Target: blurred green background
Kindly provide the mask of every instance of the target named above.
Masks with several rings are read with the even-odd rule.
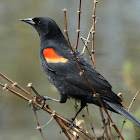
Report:
[[[54,86],[52,86],[45,76],[41,68],[39,61],[39,37],[35,30],[30,26],[18,20],[18,19],[40,16],[46,16],[54,19],[60,27],[63,32],[64,28],[64,22],[62,9],[67,8],[68,10],[67,15],[70,40],[72,45],[74,46],[76,41],[77,19],[77,12],[79,4],[78,0],[23,0],[0,0],[0,71],[25,88],[28,83],[32,82],[34,86],[41,95],[47,95],[55,98],[59,98],[59,95]],[[97,5],[96,14],[99,19],[96,25],[95,44],[95,51],[96,69],[113,85],[113,90],[117,93],[122,92],[128,106],[136,92],[140,87],[140,17],[140,0],[120,0],[116,1],[108,0],[99,0]],[[10,93],[5,91],[4,92],[0,86],[0,140],[10,140],[36,140],[41,139],[40,134],[36,129],[36,124],[33,112],[27,103],[21,99]],[[91,26],[92,22],[92,10],[93,0],[83,0],[82,3],[81,28],[81,32],[80,36],[86,37]],[[60,114],[67,118],[71,118],[75,112],[73,100],[69,100],[65,105],[56,103],[49,101],[48,102],[52,110],[56,110]],[[63,134],[60,134],[60,129],[54,120],[47,127],[43,129],[45,136],[48,140],[57,139],[57,140],[66,139]],[[103,133],[101,126],[101,120],[98,108],[94,105],[89,106],[92,122],[98,136]],[[123,132],[126,140],[130,140],[135,139],[135,133],[133,129],[133,125],[127,121],[127,123]],[[136,100],[131,110],[132,113],[140,120],[140,111],[139,107],[140,99],[140,94]],[[38,111],[41,124],[45,124],[51,117],[42,111]],[[121,115],[113,114],[112,116],[118,127],[120,130],[123,119]],[[81,50],[83,46],[82,40],[79,43],[79,50]],[[0,82],[6,83],[7,82],[0,77]],[[91,44],[88,45],[91,49]]]

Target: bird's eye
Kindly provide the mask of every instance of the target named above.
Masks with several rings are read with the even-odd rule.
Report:
[[[42,24],[41,23],[40,19],[38,22],[38,25]]]
[[[41,20],[37,18],[33,18],[32,20],[34,21],[36,25],[40,25],[41,24]]]

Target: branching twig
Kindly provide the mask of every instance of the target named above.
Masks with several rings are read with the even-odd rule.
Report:
[[[33,109],[35,117],[37,123],[37,127],[39,127],[40,126],[39,121],[37,115],[35,106],[33,104]],[[45,138],[41,128],[38,129],[40,133],[43,140],[45,140]]]
[[[85,41],[83,49],[81,53],[83,56],[85,53],[84,54],[86,47],[89,42],[89,38],[92,32],[93,28],[92,26]]]
[[[87,83],[91,89],[93,93],[94,97],[96,97],[104,110],[111,122],[111,124],[114,128],[118,134],[121,138],[123,140],[124,140],[124,139],[116,126],[115,123],[114,123],[109,115],[107,110],[104,106],[101,99],[100,98],[99,94],[97,94],[93,87],[86,77],[84,73],[84,72],[81,67],[74,51],[70,43],[68,35],[68,32],[64,32],[66,33],[66,38],[72,53],[74,57],[80,71],[80,75],[82,75],[84,79]],[[67,28],[66,11],[66,10],[63,10],[64,14],[64,17],[65,27],[66,28],[65,31],[69,30]]]
[[[84,41],[84,39],[85,38],[81,37],[82,42],[83,42],[85,47],[86,47],[87,50],[91,60],[94,66],[94,63],[90,52],[87,46]],[[87,43],[87,40],[86,41]]]
[[[27,101],[35,107],[36,107],[40,108],[51,115],[54,116],[54,111],[53,111],[45,104],[43,108],[40,107],[42,107],[41,104],[41,102],[37,101],[36,102],[36,97],[32,96],[29,92],[29,98],[25,96],[20,93],[9,87],[8,86],[7,84],[5,85],[1,83],[0,82],[0,86],[4,87],[4,89],[12,93],[13,93],[23,99]],[[69,129],[70,128],[72,129],[70,130],[76,133],[80,136],[82,137],[82,135],[83,135],[89,139],[91,139],[92,140],[93,138],[83,130],[78,127],[74,126],[71,128],[71,123],[71,122],[66,119],[58,114],[56,112],[55,114],[55,119],[58,123],[59,120],[59,124],[62,124],[63,121],[63,125],[66,125],[64,126],[68,129],[64,129],[67,131],[64,134],[68,137],[66,133],[68,132],[69,134],[72,133],[68,131]],[[2,77],[11,83],[14,83],[10,81],[12,81],[12,80],[8,78],[4,75],[0,73],[1,78]],[[23,90],[24,89],[20,86],[18,84],[18,88],[19,86],[21,91],[26,91],[25,92],[25,93],[27,92],[25,89]],[[39,122],[37,121],[38,126],[39,126]],[[61,125],[60,127],[65,127],[63,126]],[[32,89],[36,90],[33,88],[32,88]],[[39,130],[40,132],[40,129]],[[42,133],[41,134],[42,136]]]
[[[41,102],[42,100],[42,99],[40,95],[39,94],[32,85],[32,83],[29,83],[27,86],[27,87],[32,89],[36,95],[40,100]]]
[[[45,127],[53,120],[53,115],[50,120],[44,125],[43,126],[39,126],[35,129],[41,129]]]
[[[66,136],[68,139],[69,140],[71,140],[70,136],[69,136],[67,131],[66,130],[61,124],[58,118],[55,118],[56,121],[62,130],[62,131]]]
[[[94,69],[95,67],[95,62],[94,49],[94,40],[95,26],[95,20],[96,18],[95,13],[96,9],[96,5],[98,1],[96,0],[94,0],[93,11],[93,17],[92,15],[93,19],[93,24],[92,28],[93,26],[92,37],[92,52],[91,50],[92,54],[92,57],[94,65]]]
[[[1,78],[2,77],[11,83],[13,87],[17,87],[19,89],[32,98],[34,97],[30,94],[30,93],[20,86],[15,82],[14,82],[10,79],[1,73],[0,74]]]
[[[7,86],[5,86],[6,84],[5,85],[1,83],[0,84],[1,87],[2,85],[3,89],[7,89],[6,90],[11,92],[23,99],[29,102],[31,100],[28,98],[16,91],[11,88],[10,88]]]
[[[59,120],[59,124],[70,134],[73,138],[75,136],[71,133],[70,129],[67,129],[69,128],[65,126],[65,124],[60,121]],[[58,120],[57,119],[57,121],[58,121]]]
[[[94,54],[93,52],[92,54],[92,57],[89,50],[87,46],[87,44],[89,41],[88,40],[90,36],[91,32],[92,34],[92,53],[93,51],[94,49],[94,34],[93,33],[95,33],[95,25],[98,19],[96,21],[95,16],[96,5],[97,1],[94,1],[93,12],[93,16],[94,14],[93,19],[93,25],[89,32],[87,39],[85,39],[81,37],[81,41],[82,40],[84,44],[84,48],[82,52],[83,55],[84,53],[85,48],[86,48],[88,52],[90,57],[93,64],[94,69],[95,67],[95,58]],[[99,107],[100,112],[102,119],[102,120],[104,127],[107,139],[109,140],[109,137],[107,129],[105,122],[104,116],[101,108]],[[86,42],[83,41],[86,40]],[[92,31],[93,29],[93,32]]]

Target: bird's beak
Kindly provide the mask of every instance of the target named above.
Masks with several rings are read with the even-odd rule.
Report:
[[[20,19],[20,20],[32,25],[36,24],[35,23],[32,18],[27,18],[25,19]]]

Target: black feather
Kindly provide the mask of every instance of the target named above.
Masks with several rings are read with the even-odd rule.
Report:
[[[127,111],[129,110],[127,110],[122,106],[118,104],[116,104],[112,102],[105,101],[107,104],[117,112],[122,115],[130,121],[136,126],[140,128],[140,121],[135,118],[130,112]]]

